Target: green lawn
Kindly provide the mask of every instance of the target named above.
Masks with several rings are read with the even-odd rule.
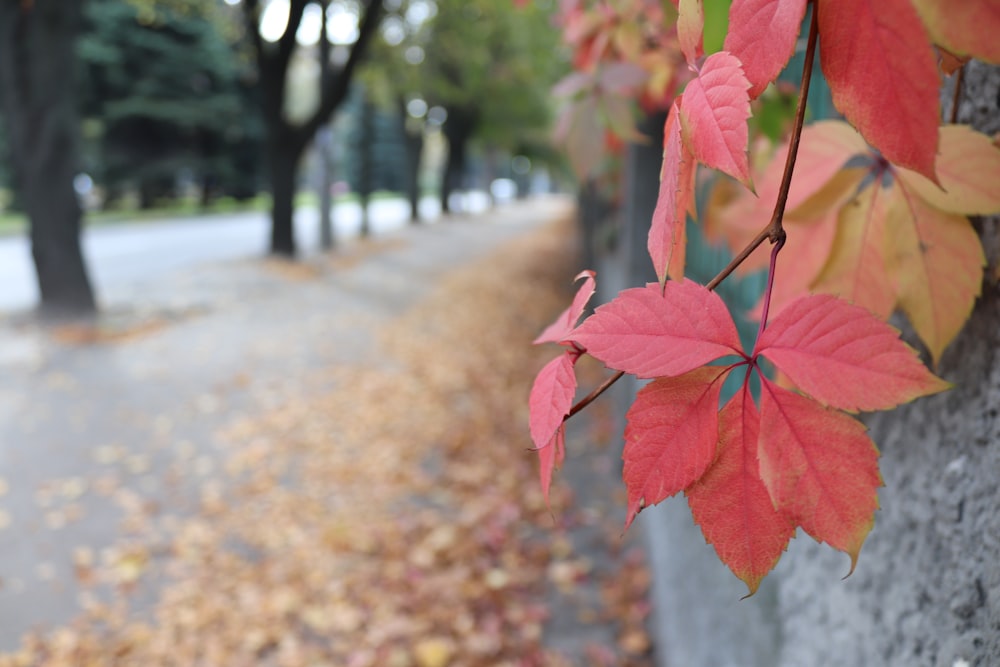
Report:
[[[124,223],[133,223],[166,218],[181,218],[211,214],[217,214],[241,211],[267,210],[270,205],[270,195],[261,194],[254,198],[240,202],[230,198],[219,198],[206,208],[201,207],[199,202],[194,199],[177,201],[167,205],[145,210],[131,208],[126,209],[90,212],[86,214],[86,224],[100,226]],[[19,213],[0,211],[0,236],[25,233],[27,224],[26,216]],[[313,191],[302,191],[296,197],[296,207],[315,207],[318,203],[318,196]],[[376,192],[370,198],[374,200],[401,197],[402,195],[390,192]],[[357,202],[357,194],[351,193],[334,198],[336,203]]]

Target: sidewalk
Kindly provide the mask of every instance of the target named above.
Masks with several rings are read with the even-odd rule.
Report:
[[[567,480],[586,479],[595,465],[614,489],[616,463],[597,450],[568,452],[578,469],[559,479],[552,514],[540,498],[534,456],[526,452],[526,396],[533,372],[547,354],[526,344],[563,305],[572,270],[567,228],[553,225],[570,210],[564,200],[548,199],[508,207],[484,216],[406,230],[296,265],[267,260],[220,264],[150,283],[138,308],[116,307],[98,328],[39,329],[36,325],[0,322],[0,562],[0,651],[12,652],[0,664],[271,665],[470,665],[645,664],[644,575],[639,554],[620,537],[622,519],[591,499],[570,504]],[[43,631],[21,644],[23,633]]]

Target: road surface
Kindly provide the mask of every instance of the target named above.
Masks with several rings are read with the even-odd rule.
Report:
[[[263,212],[243,212],[86,228],[83,236],[83,249],[97,297],[103,306],[131,300],[138,285],[144,281],[176,269],[213,262],[260,256],[266,251],[270,232],[268,216]],[[34,308],[38,301],[38,291],[28,240],[22,236],[0,238],[0,313]],[[377,235],[406,226],[409,214],[408,203],[401,199],[374,200],[369,207],[372,233]],[[305,207],[296,212],[296,239],[304,255],[315,252],[318,246],[318,210]],[[345,203],[336,206],[333,215],[336,239],[342,240],[356,237],[360,228],[361,212],[357,204]],[[430,222],[440,216],[440,207],[432,197],[421,201],[422,217]],[[485,194],[470,194],[465,206],[472,212],[484,209]]]

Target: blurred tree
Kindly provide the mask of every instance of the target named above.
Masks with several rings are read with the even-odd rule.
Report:
[[[16,185],[31,225],[30,237],[41,297],[41,311],[46,314],[85,314],[95,312],[96,306],[80,247],[81,210],[73,185],[79,166],[77,99],[74,77],[76,39],[80,24],[83,3],[57,0],[37,0],[22,2],[3,0],[0,4],[0,94]]]
[[[530,150],[531,144],[547,144],[551,117],[550,90],[566,66],[564,61],[553,55],[551,45],[558,40],[550,19],[553,2],[537,1],[516,8],[513,3],[487,0],[436,0],[436,14],[429,23],[425,39],[423,69],[425,98],[429,105],[445,107],[447,116],[442,129],[448,141],[448,151],[441,184],[441,210],[448,211],[448,200],[452,191],[461,185],[470,142],[476,138],[491,147],[502,147],[513,150]]]
[[[203,202],[218,190],[235,188],[239,194],[254,194],[253,173],[247,179],[243,170],[254,161],[236,165],[234,157],[253,153],[255,134],[258,141],[263,128],[252,113],[243,112],[253,83],[241,77],[238,56],[221,32],[221,21],[210,3],[91,0],[85,11],[85,27],[78,49],[85,84],[82,107],[99,148],[91,165],[97,179],[106,185],[111,196],[129,186],[137,187],[143,208],[151,207],[157,199],[173,197],[180,175],[201,185]],[[248,179],[253,185],[239,185]]]
[[[391,0],[389,13],[364,74],[376,102],[384,109],[395,108],[406,150],[407,182],[413,220],[417,219],[419,172],[428,108],[439,106],[448,112],[442,128],[449,147],[441,183],[442,208],[447,212],[449,195],[460,183],[466,171],[469,143],[478,140],[489,147],[488,154],[498,154],[495,149],[553,155],[546,151],[550,118],[549,88],[567,67],[563,59],[553,56],[551,44],[558,39],[549,19],[555,2],[540,0],[516,8],[513,3],[482,0]]]
[[[319,4],[324,11],[330,0],[313,3],[308,0],[288,0],[288,19],[282,34],[272,43],[265,40],[260,30],[263,7],[260,0],[244,0],[243,6],[247,30],[254,45],[258,67],[262,110],[267,131],[266,156],[272,191],[272,220],[271,253],[294,256],[296,249],[293,224],[293,207],[298,166],[303,152],[318,130],[345,99],[354,71],[378,25],[383,12],[382,0],[365,0],[358,9],[360,17],[356,38],[341,66],[336,68],[321,67],[320,98],[317,107],[301,122],[291,121],[286,112],[286,96],[290,61],[298,46],[297,35],[307,4]],[[329,39],[328,29],[320,29],[320,41]]]

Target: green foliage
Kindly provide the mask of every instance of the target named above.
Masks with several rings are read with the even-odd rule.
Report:
[[[564,58],[554,57],[551,46],[558,38],[551,22],[552,2],[538,2],[516,8],[513,3],[488,0],[405,0],[385,19],[381,39],[376,41],[365,77],[376,101],[383,103],[420,98],[430,106],[444,107],[451,117],[472,118],[472,137],[518,153],[548,144],[548,130],[552,116],[549,89],[567,67]]]
[[[85,119],[86,167],[112,194],[133,186],[139,190],[145,203],[173,195],[178,173],[225,192],[249,197],[256,190],[255,157],[263,130],[253,102],[252,72],[242,67],[236,48],[223,37],[221,26],[225,23],[215,10],[197,3],[171,2],[122,3],[115,0],[94,0],[86,6],[85,29],[78,44],[81,73],[81,108]]]

